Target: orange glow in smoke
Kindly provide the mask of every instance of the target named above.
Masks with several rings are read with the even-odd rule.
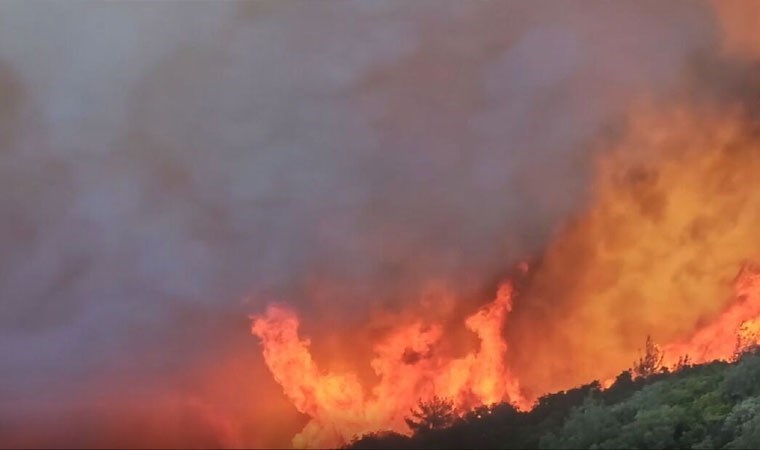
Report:
[[[692,364],[733,358],[737,351],[760,343],[760,272],[751,264],[760,262],[760,185],[757,181],[760,170],[759,132],[742,113],[678,107],[662,111],[643,109],[632,115],[625,135],[600,154],[587,208],[559,231],[515,295],[511,279],[503,281],[493,301],[479,308],[465,320],[465,327],[479,339],[478,347],[460,357],[448,354],[443,343],[457,340],[439,323],[401,321],[374,343],[369,363],[378,381],[372,388],[351,370],[332,372],[320,369],[309,350],[310,341],[299,336],[299,320],[293,311],[281,306],[270,306],[263,316],[254,317],[252,331],[262,342],[265,362],[293,406],[311,419],[293,441],[295,447],[320,447],[341,445],[362,434],[382,430],[410,433],[403,420],[418,400],[436,396],[452,399],[460,411],[480,405],[506,401],[527,410],[540,395],[596,380],[609,380],[633,365],[648,334],[661,346],[664,367],[673,367],[686,355]],[[357,357],[355,364],[368,364]]]
[[[696,364],[708,362],[715,360],[728,360],[737,352],[760,344],[760,272],[747,267],[742,269],[735,284],[736,298],[730,306],[712,322],[699,329],[687,340],[671,343],[663,347],[664,356],[663,363],[667,368],[675,365],[680,357],[688,356],[690,362]]]

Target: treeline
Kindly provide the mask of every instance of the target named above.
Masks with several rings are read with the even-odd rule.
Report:
[[[717,362],[696,366],[682,365],[676,370],[641,374],[641,367],[620,374],[612,386],[604,391],[597,382],[571,390],[543,396],[530,412],[521,412],[506,403],[476,409],[461,415],[455,412],[452,404],[444,399],[421,401],[417,409],[411,412],[407,422],[414,434],[410,437],[391,432],[378,432],[353,441],[348,448],[359,449],[480,448],[520,449],[525,448],[556,449],[615,449],[619,448],[662,449],[727,449],[760,448],[760,353],[754,351],[742,355],[735,363]]]

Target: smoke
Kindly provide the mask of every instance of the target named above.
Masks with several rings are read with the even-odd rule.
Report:
[[[442,282],[459,299],[491,287],[509,264],[541,250],[564,218],[585,204],[594,141],[614,128],[636,98],[668,98],[694,70],[694,56],[724,52],[720,24],[709,5],[683,2],[592,3],[419,1],[412,3],[200,2],[0,3],[0,380],[0,445],[152,445],[143,424],[167,421],[168,445],[231,445],[274,445],[290,432],[263,425],[274,414],[295,419],[263,367],[245,317],[274,299],[288,302],[325,325],[360,321],[373,307],[400,308]],[[94,417],[97,431],[84,439],[79,431]],[[140,403],[155,404],[149,414]]]
[[[730,0],[726,1],[712,1],[720,24],[723,47],[723,51],[731,56],[743,59],[757,59],[760,54],[760,39],[758,39],[760,32],[760,5],[753,2],[744,2],[737,0]]]

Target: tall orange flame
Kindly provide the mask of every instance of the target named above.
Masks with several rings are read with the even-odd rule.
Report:
[[[480,348],[460,358],[452,358],[437,353],[436,346],[442,337],[442,325],[417,322],[399,327],[374,347],[375,356],[370,364],[379,378],[378,384],[367,394],[355,373],[320,372],[309,351],[310,341],[301,339],[298,334],[299,320],[291,310],[271,305],[264,316],[254,318],[252,332],[262,340],[265,362],[297,409],[312,419],[293,440],[294,447],[319,447],[339,445],[358,435],[380,429],[407,432],[404,418],[419,399],[437,396],[453,399],[459,409],[508,400],[522,407],[528,406],[520,393],[519,385],[505,364],[507,345],[502,335],[502,326],[511,307],[512,285],[503,283],[494,300],[466,319],[465,326],[479,337]]]

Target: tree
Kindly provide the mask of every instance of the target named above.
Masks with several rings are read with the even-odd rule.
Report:
[[[546,449],[569,449],[590,448],[614,437],[620,432],[620,426],[610,408],[606,406],[599,400],[592,397],[587,397],[581,406],[575,407],[556,433],[550,432],[540,437],[539,448]]]
[[[519,411],[507,403],[478,407],[466,413],[455,412],[452,402],[437,398],[421,402],[406,421],[415,433],[408,438],[394,433],[370,436],[366,439],[354,442],[350,448],[390,448],[398,450],[456,448],[488,449],[557,448],[638,448],[703,449],[760,448],[760,353],[743,354],[740,361],[732,363],[717,361],[706,364],[689,365],[684,357],[684,369],[674,372],[662,372],[659,351],[649,339],[647,354],[638,361],[639,374],[654,374],[646,378],[633,379],[633,371],[622,372],[609,389],[603,391],[597,383],[543,396],[531,411]]]
[[[679,358],[677,362],[673,367],[673,372],[677,372],[689,367],[692,365],[690,358],[688,354],[687,354],[680,357]]]
[[[427,401],[420,399],[416,408],[412,408],[410,417],[405,418],[405,421],[414,434],[420,434],[449,427],[454,424],[458,416],[456,412],[452,401],[435,395],[433,398]]]
[[[754,321],[752,321],[742,325],[737,329],[736,336],[736,342],[734,351],[732,361],[739,361],[743,355],[748,354],[756,353],[760,347],[760,329],[758,329],[760,325]]]
[[[349,448],[358,450],[369,449],[377,450],[380,449],[392,449],[396,450],[403,449],[410,449],[414,448],[410,438],[399,433],[391,431],[375,432],[356,438],[350,443]]]
[[[760,355],[750,354],[745,354],[737,364],[733,366],[728,370],[723,383],[723,389],[729,397],[735,400],[741,400],[748,397],[760,395]]]
[[[606,403],[610,404],[613,403],[618,403],[630,397],[635,391],[641,387],[641,382],[634,382],[631,370],[627,370],[620,373],[616,378],[613,384],[602,393]]]
[[[645,378],[659,372],[662,368],[662,363],[664,355],[658,345],[654,343],[650,336],[647,336],[645,347],[645,353],[638,361],[634,363],[633,372],[635,376]]]

